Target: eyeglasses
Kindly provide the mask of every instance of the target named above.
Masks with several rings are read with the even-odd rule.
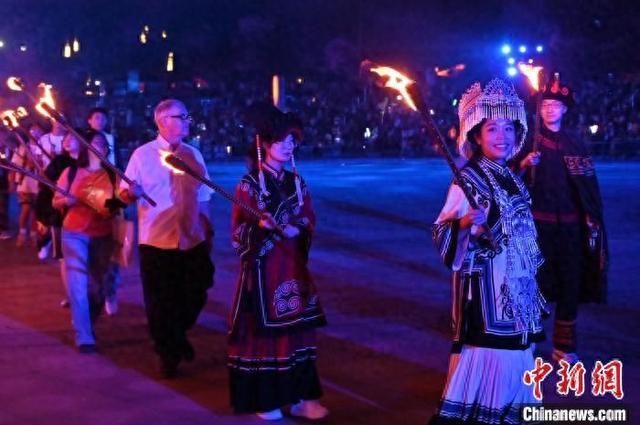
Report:
[[[181,114],[177,115],[171,115],[165,116],[171,118],[179,119],[183,121],[193,122],[193,118],[191,115],[187,114]]]

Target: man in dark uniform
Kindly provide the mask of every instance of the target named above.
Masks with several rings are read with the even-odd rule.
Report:
[[[538,271],[538,282],[548,301],[557,301],[553,335],[553,360],[563,359],[571,363],[578,361],[577,349],[576,322],[579,302],[606,302],[607,243],[604,228],[602,201],[592,159],[584,143],[575,137],[571,137],[562,127],[563,116],[573,104],[573,92],[560,82],[558,73],[543,89],[541,108],[542,123],[536,150],[525,157],[519,164],[521,168],[527,170],[525,180],[528,184],[533,203],[532,210],[545,263]]]

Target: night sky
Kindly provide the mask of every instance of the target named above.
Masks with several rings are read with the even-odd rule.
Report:
[[[324,66],[336,55],[354,64],[365,57],[405,63],[412,67],[449,66],[459,62],[480,63],[490,67],[500,61],[498,50],[502,42],[545,44],[547,61],[559,62],[572,73],[637,72],[640,67],[640,56],[632,54],[635,41],[640,40],[639,10],[638,1],[586,1],[578,3],[573,1],[416,1],[328,1],[312,0],[244,1],[213,0],[151,1],[3,0],[4,11],[0,31],[0,38],[6,44],[0,51],[0,73],[31,73],[35,76],[99,74],[104,78],[124,78],[129,69],[139,69],[146,78],[157,78],[163,67],[168,50],[176,54],[176,75],[189,78],[198,75],[210,75],[236,68],[260,69],[266,73],[285,72]],[[66,60],[62,58],[63,44],[75,36],[81,41],[81,54]],[[145,24],[149,26],[149,42],[143,46],[138,38]],[[159,37],[162,30],[167,30],[167,40]],[[22,43],[27,45],[26,53],[18,49]]]

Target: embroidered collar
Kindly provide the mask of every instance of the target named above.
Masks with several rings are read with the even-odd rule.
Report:
[[[487,167],[493,171],[503,176],[507,176],[509,171],[509,169],[507,165],[502,165],[495,161],[489,159],[484,156],[482,156],[479,161],[481,164]]]
[[[270,166],[267,162],[263,162],[263,170],[267,172],[273,176],[276,180],[281,181],[283,180],[284,176],[284,168],[283,168],[279,171]]]

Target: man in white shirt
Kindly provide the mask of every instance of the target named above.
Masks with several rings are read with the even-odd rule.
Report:
[[[186,174],[175,174],[161,162],[161,152],[168,152],[177,155],[194,169],[208,177],[206,167],[200,151],[181,142],[189,133],[190,118],[184,104],[178,100],[170,99],[159,103],[154,112],[154,118],[159,131],[158,137],[135,150],[130,158],[125,174],[137,183],[130,187],[125,182],[121,183],[123,198],[137,199],[139,227],[138,231],[141,275],[144,293],[145,306],[150,333],[161,361],[161,372],[166,378],[175,377],[180,360],[192,361],[194,351],[186,336],[186,331],[193,326],[207,299],[207,289],[213,285],[214,266],[210,258],[210,249],[213,232],[209,217],[209,203],[212,191]],[[144,192],[158,204],[155,208],[140,197]]]
[[[105,131],[108,123],[108,112],[105,108],[95,107],[89,111],[87,122],[90,128],[103,134],[108,142],[109,148],[108,161],[115,165],[119,165],[115,143],[115,140],[113,135]]]

